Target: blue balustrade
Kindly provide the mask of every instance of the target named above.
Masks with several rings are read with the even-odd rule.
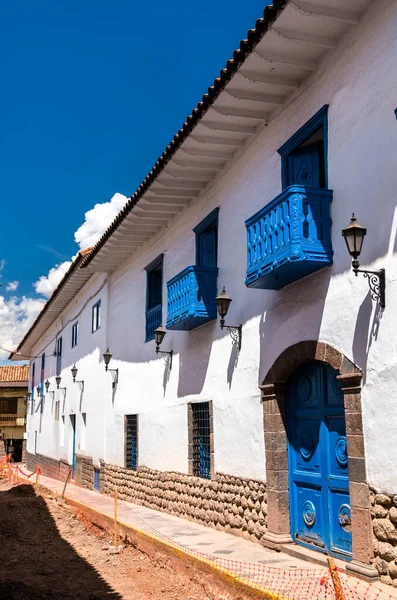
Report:
[[[146,342],[154,339],[154,332],[162,323],[162,305],[160,304],[146,311]]]
[[[303,187],[294,185],[287,188],[259,212],[246,221],[247,243],[247,257],[246,286],[265,289],[279,289],[331,264],[333,255],[331,240],[331,229],[330,206],[333,194],[332,190]]]
[[[184,330],[191,330],[211,320],[216,319],[217,315],[216,297],[217,293],[217,279],[218,269],[215,267],[209,267],[189,266],[167,283],[168,297],[168,312],[166,326],[169,329]]]

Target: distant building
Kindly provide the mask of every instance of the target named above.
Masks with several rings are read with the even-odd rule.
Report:
[[[26,405],[25,401],[28,391],[28,382],[29,366],[0,366],[0,457],[10,453],[12,456],[12,462],[22,462],[25,458],[25,449],[26,443],[25,439],[26,425]]]

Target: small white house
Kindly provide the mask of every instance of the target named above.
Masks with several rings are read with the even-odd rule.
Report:
[[[44,473],[63,478],[71,465],[76,481],[107,493],[117,485],[122,497],[278,548],[291,543],[348,560],[351,571],[397,583],[397,564],[392,558],[397,542],[397,344],[397,212],[396,207],[397,3],[392,0],[276,0],[257,22],[127,204],[94,247],[79,254],[16,351],[32,356],[28,415],[28,468],[41,463]],[[357,244],[350,257],[342,232],[356,214],[347,236]],[[220,310],[232,300],[222,322],[217,313],[217,295]],[[362,230],[357,222],[368,229],[359,255]]]

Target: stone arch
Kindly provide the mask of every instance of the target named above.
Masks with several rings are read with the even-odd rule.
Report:
[[[373,550],[369,489],[367,484],[362,421],[361,396],[361,388],[362,372],[344,354],[328,343],[313,340],[299,342],[285,349],[274,362],[260,387],[262,396],[264,425],[267,482],[268,528],[264,541],[269,547],[280,549],[280,545],[291,542],[290,530],[288,460],[285,389],[288,379],[297,368],[306,363],[316,360],[330,365],[341,374],[337,377],[341,384],[344,398],[347,443],[349,459],[349,485],[351,509],[352,543],[353,561],[350,565],[350,569],[370,578],[377,576],[377,571],[371,565],[374,557]]]

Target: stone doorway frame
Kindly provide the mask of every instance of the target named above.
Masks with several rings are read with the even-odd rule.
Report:
[[[352,537],[352,562],[348,564],[348,569],[366,578],[378,578],[378,572],[372,564],[374,559],[369,488],[366,479],[366,468],[362,418],[361,395],[362,371],[343,354],[328,343],[316,341],[305,341],[294,344],[283,351],[273,364],[260,387],[262,396],[264,425],[267,488],[267,531],[263,541],[269,548],[280,549],[280,544],[291,543],[290,528],[287,428],[286,423],[286,405],[285,390],[288,379],[298,367],[312,361],[319,361],[330,365],[341,374],[337,378],[341,384],[344,397],[347,445],[349,461],[348,466]]]

